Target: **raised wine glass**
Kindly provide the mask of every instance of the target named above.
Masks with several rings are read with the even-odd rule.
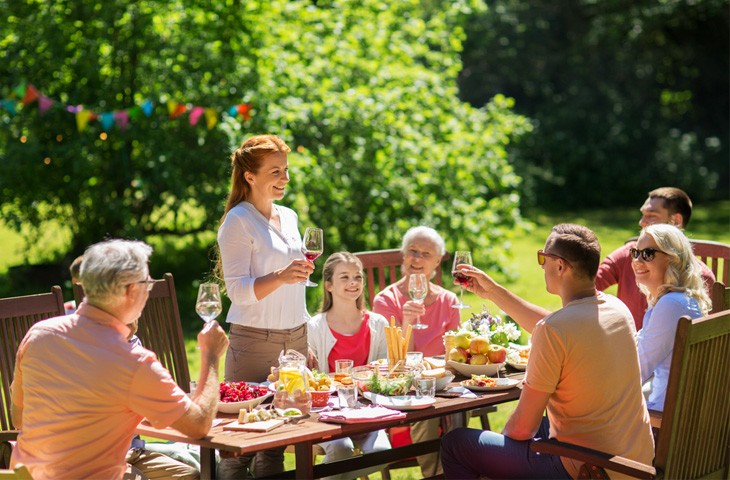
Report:
[[[468,305],[463,303],[463,292],[464,288],[468,283],[469,277],[458,271],[457,266],[461,264],[473,265],[470,251],[457,251],[454,256],[454,260],[452,270],[453,279],[460,285],[460,292],[459,303],[451,306],[454,308],[462,309],[467,308],[472,308]]]
[[[417,303],[422,304],[428,292],[428,280],[425,274],[410,274],[408,288],[410,298]],[[416,323],[412,325],[412,328],[418,330],[428,328],[428,325],[420,323],[420,314],[416,319]]]
[[[207,323],[215,319],[222,311],[222,304],[219,286],[217,283],[200,283],[196,304],[196,313]]]
[[[322,229],[314,227],[307,227],[304,234],[302,250],[307,260],[312,263],[323,253],[323,233]],[[317,286],[317,283],[312,282],[308,277],[306,281],[301,283],[308,287],[312,287]]]

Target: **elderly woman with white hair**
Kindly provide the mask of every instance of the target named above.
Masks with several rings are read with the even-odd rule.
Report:
[[[446,250],[443,238],[432,228],[424,226],[417,226],[408,230],[402,239],[403,264],[401,270],[402,278],[377,294],[373,301],[373,311],[388,318],[395,317],[396,323],[404,328],[415,323],[418,317],[427,328],[412,330],[411,343],[408,347],[409,351],[420,351],[426,356],[444,355],[443,333],[458,328],[460,322],[459,309],[452,307],[458,303],[458,296],[429,280],[428,293],[422,303],[411,300],[409,294],[409,275],[420,273],[425,274],[427,279],[432,280]],[[411,435],[414,442],[438,438],[439,420],[427,420],[412,424]],[[441,472],[438,453],[417,457],[423,477],[432,477]]]
[[[694,255],[690,242],[679,228],[668,224],[656,224],[645,227],[640,234],[635,248],[630,249],[633,270],[640,290],[644,293],[648,301],[648,307],[643,319],[643,325],[637,336],[642,382],[651,382],[647,405],[649,409],[663,411],[674,341],[679,318],[686,315],[693,319],[706,315],[711,308],[711,303],[702,278],[702,271],[697,259]]]
[[[372,310],[388,318],[395,317],[396,323],[406,329],[408,325],[413,325],[420,316],[420,322],[428,327],[420,330],[414,329],[412,335],[412,345],[407,346],[410,350],[423,352],[424,356],[445,355],[442,337],[447,330],[456,329],[460,324],[459,309],[451,307],[459,302],[454,293],[430,281],[428,285],[428,292],[422,304],[411,300],[409,294],[409,278],[411,274],[422,273],[430,280],[432,280],[445,252],[445,244],[443,239],[434,229],[424,226],[410,228],[403,237],[401,250],[403,255],[403,264],[401,270],[402,278],[377,294],[373,301]]]

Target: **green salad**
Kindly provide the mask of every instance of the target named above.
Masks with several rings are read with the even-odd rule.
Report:
[[[411,374],[401,375],[391,378],[380,377],[376,371],[371,376],[361,387],[364,391],[368,391],[377,394],[389,396],[405,396],[410,389],[413,377]]]

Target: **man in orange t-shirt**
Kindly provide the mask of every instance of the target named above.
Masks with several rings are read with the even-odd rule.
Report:
[[[11,468],[20,463],[25,464],[35,479],[122,478],[127,468],[125,458],[137,425],[145,417],[158,429],[170,426],[191,437],[202,437],[208,433],[215,415],[219,398],[218,363],[228,344],[227,336],[217,322],[209,322],[198,335],[201,357],[201,372],[197,389],[190,399],[174,381],[152,352],[126,341],[146,302],[151,284],[147,264],[152,248],[138,241],[111,240],[93,245],[85,252],[80,274],[86,296],[76,313],[39,322],[31,328],[19,346],[11,392],[13,425],[21,431],[11,458]]]
[[[542,250],[538,251],[538,264],[543,268],[547,291],[561,297],[563,308],[553,313],[524,300],[505,289],[480,270],[472,266],[460,265],[458,269],[469,277],[468,290],[493,301],[532,335],[532,348],[520,398],[502,433],[463,428],[453,430],[444,436],[441,445],[443,469],[446,478],[577,478],[582,463],[558,455],[532,453],[530,445],[535,438],[551,438],[603,451],[649,465],[655,453],[648,412],[641,388],[641,379],[634,325],[627,307],[613,296],[596,291],[594,280],[600,257],[600,246],[594,233],[584,226],[563,224],[554,226]],[[610,472],[611,478],[622,478],[615,472]]]

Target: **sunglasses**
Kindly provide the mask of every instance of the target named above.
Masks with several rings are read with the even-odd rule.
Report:
[[[653,248],[649,248],[641,249],[631,248],[629,251],[631,258],[635,260],[641,259],[646,262],[650,262],[654,260],[656,253],[662,253],[666,255],[666,252]]]
[[[570,262],[564,258],[560,256],[553,254],[547,253],[542,250],[538,250],[537,253],[537,260],[539,265],[542,266],[544,265],[546,261],[546,257],[548,257],[563,260],[567,265],[571,266]]]

